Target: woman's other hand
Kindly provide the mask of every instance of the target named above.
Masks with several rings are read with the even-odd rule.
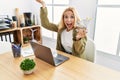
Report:
[[[82,38],[86,37],[87,29],[85,28],[81,28],[77,29],[77,31],[76,40],[80,40]]]
[[[40,3],[44,9],[46,7],[45,2],[42,0],[36,0],[36,2]]]
[[[36,0],[37,2],[42,3],[44,1],[42,0]]]

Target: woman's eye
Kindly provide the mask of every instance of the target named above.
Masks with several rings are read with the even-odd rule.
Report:
[[[72,18],[72,19],[76,17],[73,16],[65,16],[63,17],[67,19],[68,18]]]
[[[71,18],[74,18],[74,16],[71,16]]]
[[[64,16],[64,18],[68,18],[68,16]]]

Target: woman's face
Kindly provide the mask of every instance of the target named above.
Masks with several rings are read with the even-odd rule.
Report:
[[[75,20],[75,17],[72,11],[66,11],[64,14],[63,20],[65,25],[66,26],[68,31],[71,31],[69,30],[73,29],[74,24]]]

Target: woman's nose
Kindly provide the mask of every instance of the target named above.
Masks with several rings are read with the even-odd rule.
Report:
[[[68,18],[68,21],[71,21],[71,18]]]

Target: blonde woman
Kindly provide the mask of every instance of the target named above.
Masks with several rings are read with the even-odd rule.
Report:
[[[47,8],[44,1],[42,0],[35,0],[42,5],[40,12],[41,23],[43,27],[47,29],[52,31],[57,32],[57,42],[56,49],[61,51],[66,52],[70,54],[78,57],[83,58],[82,56],[85,49],[87,39],[86,35],[86,31],[85,27],[83,30],[82,28],[76,29],[78,28],[76,24],[79,20],[80,21],[79,17],[77,13],[73,7],[68,7],[70,8],[65,9],[63,13],[59,24],[57,25],[53,23],[49,22],[49,20],[47,16],[48,14]]]

